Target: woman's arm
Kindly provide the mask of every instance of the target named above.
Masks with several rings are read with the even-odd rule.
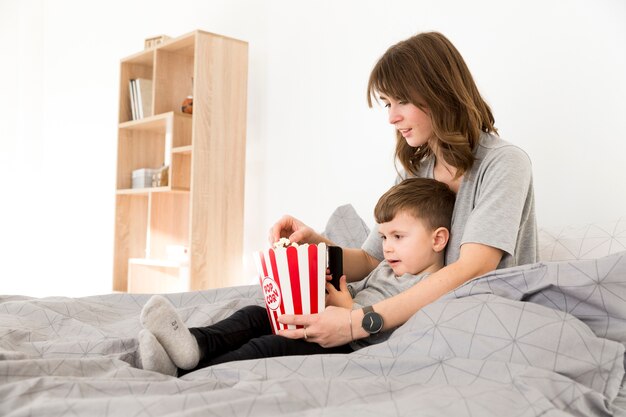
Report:
[[[269,235],[269,241],[271,245],[282,237],[286,237],[292,242],[318,244],[323,242],[329,245],[334,245],[334,243],[315,231],[310,227],[299,220],[289,215],[285,215],[274,224],[270,230]],[[357,281],[362,279],[370,273],[380,262],[380,261],[361,249],[347,248],[343,248],[343,271],[349,282]]]
[[[420,309],[473,278],[495,270],[502,256],[502,251],[492,247],[475,243],[462,244],[459,260],[439,270],[405,291],[393,297],[384,300],[374,305],[374,310],[382,316],[384,321],[384,329],[390,329],[401,325]],[[360,326],[363,315],[362,310],[350,310],[334,307],[330,307],[318,315],[305,315],[301,316],[283,315],[279,319],[282,323],[303,325],[307,327],[307,341],[315,342],[324,347],[339,346],[350,342],[352,337],[356,340],[370,335]],[[304,334],[302,329],[280,331],[280,335],[291,338],[302,338]],[[349,326],[352,322],[352,333]]]
[[[384,323],[383,330],[394,328],[403,324],[413,315],[423,307],[433,302],[471,279],[495,270],[502,256],[501,250],[485,245],[472,243],[462,245],[459,260],[439,270],[405,291],[393,297],[381,301],[373,306],[375,311],[383,317]],[[359,310],[353,313],[353,321],[358,322],[358,326],[354,326],[353,331],[359,329],[354,335],[356,339],[369,336],[359,325],[363,316],[363,312]]]

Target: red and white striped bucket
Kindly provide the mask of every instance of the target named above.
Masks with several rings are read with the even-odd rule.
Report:
[[[255,264],[259,273],[259,280],[264,294],[267,311],[275,333],[279,330],[288,328],[293,329],[302,327],[291,325],[287,326],[278,322],[278,317],[284,314],[314,314],[322,311],[325,307],[326,264],[327,248],[326,244],[322,243],[318,245],[310,244],[304,244],[297,247],[277,248],[270,248],[265,251],[254,253]]]

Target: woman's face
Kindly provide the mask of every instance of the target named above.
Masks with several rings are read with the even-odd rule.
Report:
[[[394,125],[407,142],[408,146],[415,147],[425,145],[432,136],[433,131],[430,116],[427,111],[421,109],[412,103],[404,101],[399,101],[381,94],[380,99],[388,110],[389,123]]]

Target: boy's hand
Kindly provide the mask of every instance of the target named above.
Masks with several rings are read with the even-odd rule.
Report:
[[[328,281],[330,282],[332,279],[332,275],[330,273],[330,269],[328,268],[326,268],[326,272],[325,277],[327,282]]]
[[[339,291],[329,282],[326,283],[326,290],[328,294],[326,296],[326,306],[334,306],[346,308],[351,309],[353,304],[352,297],[348,289],[345,275],[342,275],[339,282],[340,286],[340,290]]]

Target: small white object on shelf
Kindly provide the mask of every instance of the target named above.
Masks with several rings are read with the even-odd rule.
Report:
[[[145,188],[152,187],[153,176],[161,170],[159,169],[141,168],[143,169],[132,170],[132,189]]]

